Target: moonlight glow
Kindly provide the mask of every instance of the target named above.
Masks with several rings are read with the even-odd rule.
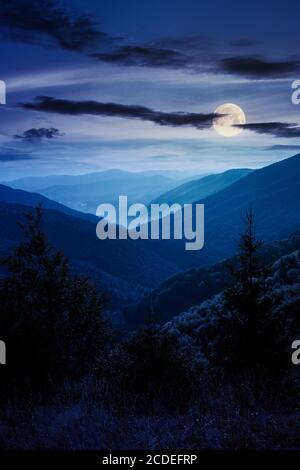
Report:
[[[215,118],[213,121],[213,125],[216,132],[223,136],[227,137],[231,137],[236,136],[242,132],[242,128],[233,127],[237,124],[246,124],[246,119],[244,111],[238,106],[234,104],[230,103],[226,103],[219,106],[215,111],[216,114],[221,114],[225,116]]]

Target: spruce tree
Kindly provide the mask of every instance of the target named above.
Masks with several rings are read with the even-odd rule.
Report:
[[[102,356],[110,334],[110,328],[104,316],[105,296],[99,295],[91,282],[86,278],[73,274],[68,260],[63,253],[51,247],[42,228],[42,209],[39,205],[33,213],[27,213],[22,228],[25,238],[14,250],[12,254],[0,261],[7,273],[0,283],[0,332],[7,345],[7,372],[15,377],[40,383],[49,378],[52,382],[66,377],[79,375],[101,365]]]
[[[231,264],[229,267],[232,278],[232,284],[225,291],[225,308],[229,315],[225,316],[223,320],[223,329],[224,338],[222,342],[223,353],[228,364],[239,369],[240,367],[253,368],[268,367],[272,364],[274,356],[276,355],[277,327],[272,315],[272,298],[268,294],[266,279],[268,274],[267,266],[261,256],[262,242],[256,238],[254,227],[254,217],[253,210],[249,209],[245,217],[245,230],[240,239],[238,252],[235,263]]]

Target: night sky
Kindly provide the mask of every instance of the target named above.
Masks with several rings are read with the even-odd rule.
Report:
[[[246,1],[226,0],[203,1],[195,0],[121,0],[7,1],[0,0],[1,64],[0,78],[7,83],[7,104],[0,106],[0,146],[1,180],[17,178],[21,176],[60,173],[76,174],[111,168],[120,168],[132,171],[158,169],[204,172],[212,172],[241,167],[257,168],[300,152],[300,107],[291,103],[292,81],[300,78],[299,0]],[[229,138],[219,136],[211,126],[215,108],[226,102],[236,103],[245,111],[247,122],[240,136]]]

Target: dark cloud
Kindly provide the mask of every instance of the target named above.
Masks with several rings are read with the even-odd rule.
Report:
[[[300,70],[299,61],[293,61],[271,62],[255,57],[233,57],[222,59],[219,65],[221,71],[228,73],[240,75],[250,78],[279,78],[288,76]]]
[[[111,52],[105,53],[95,53],[90,55],[94,58],[101,61],[129,66],[140,66],[163,67],[168,67],[177,68],[186,67],[188,64],[187,58],[179,51],[174,50],[148,46],[132,46],[128,45],[119,48]]]
[[[0,0],[0,25],[2,33],[12,39],[17,40],[45,45],[45,39],[49,39],[63,48],[72,51],[85,51],[98,46],[100,41],[107,35],[99,30],[96,24],[91,16],[86,14],[77,15],[70,12],[63,7],[61,3],[55,0]]]
[[[236,127],[248,130],[255,132],[259,134],[265,134],[283,138],[293,138],[300,137],[300,126],[294,123],[272,122],[266,122],[264,123],[256,123],[238,124],[234,126]]]
[[[266,148],[266,150],[277,151],[285,151],[283,150],[290,151],[300,151],[300,145],[286,145],[282,144],[280,145],[273,145]]]
[[[191,69],[198,72],[202,71],[215,73],[222,72],[241,75],[250,78],[273,78],[284,77],[300,70],[299,61],[269,62],[263,59],[255,57],[228,57],[220,60],[220,49],[212,41],[202,37],[165,38],[155,42],[143,44],[124,43],[124,38],[114,38],[101,30],[91,14],[78,14],[68,9],[58,0],[0,0],[0,28],[2,36],[7,37],[14,40],[46,46],[55,44],[66,50],[84,53],[96,60],[117,65]],[[247,40],[240,39],[230,44],[235,47],[245,48],[256,44]]]
[[[193,37],[186,37],[178,39],[169,38],[146,44],[123,44],[124,37],[112,37],[101,30],[91,15],[87,14],[77,14],[67,9],[59,0],[0,0],[0,27],[2,35],[13,40],[47,46],[55,44],[67,50],[87,53],[91,57],[100,61],[129,66],[141,66],[183,68],[199,65],[199,55],[201,50],[207,51],[210,45],[205,38]]]
[[[77,115],[89,115],[104,116],[133,119],[152,122],[158,125],[174,127],[191,126],[197,129],[206,129],[210,127],[214,118],[221,116],[214,113],[160,112],[147,107],[132,105],[126,105],[115,103],[106,103],[94,101],[76,101],[54,98],[45,96],[41,96],[36,98],[34,102],[22,103],[19,106],[23,108],[38,111],[76,116]],[[257,123],[236,124],[235,127],[251,131],[260,134],[265,134],[277,137],[286,138],[300,138],[300,126],[295,123],[273,122],[261,122]],[[31,129],[16,137],[29,141],[44,138],[52,138],[61,135],[57,129],[53,128],[47,129],[42,128],[38,129]]]
[[[23,153],[25,152],[12,148],[8,148],[2,147],[0,150],[0,161],[3,162],[9,162],[25,160],[31,160],[35,158],[32,154],[28,153]]]
[[[220,58],[220,51],[217,51],[216,44],[204,38],[182,38],[180,39],[169,39],[161,40],[151,44],[133,45],[123,45],[110,50],[109,52],[101,52],[91,53],[90,56],[97,60],[117,65],[132,66],[158,67],[162,68],[187,69],[197,72],[223,73],[243,76],[251,79],[274,78],[286,77],[290,76],[296,72],[300,71],[300,61],[296,60],[282,61],[268,61],[259,57],[241,56]],[[248,48],[254,46],[254,42],[243,40],[238,40],[231,43],[232,46],[240,48]]]
[[[215,57],[215,53],[213,52],[214,44],[206,38],[198,37],[184,37],[179,39],[171,38],[166,38],[146,44],[128,44],[116,47],[108,52],[92,53],[91,57],[100,61],[108,62],[114,64],[129,66],[138,66],[170,68],[188,68],[198,70],[200,66],[203,67]]]
[[[30,142],[39,141],[43,139],[51,139],[65,135],[58,130],[58,129],[51,127],[53,128],[32,128],[20,134],[16,134],[14,137],[17,139],[20,139],[26,142]]]
[[[150,121],[158,125],[175,127],[186,126],[192,126],[198,129],[202,129],[211,126],[213,118],[219,116],[212,113],[207,114],[199,113],[173,112],[164,112],[156,111],[146,107],[131,105],[125,105],[114,103],[105,103],[94,101],[73,101],[42,96],[36,98],[35,102],[19,104],[23,108],[32,110],[71,115],[83,115],[112,116],[116,117],[136,119],[144,121]]]

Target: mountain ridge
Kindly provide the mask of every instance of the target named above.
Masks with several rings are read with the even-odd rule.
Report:
[[[224,172],[210,175],[187,182],[161,195],[152,201],[152,203],[166,203],[170,204],[177,203],[182,204],[193,203],[200,199],[201,199],[219,191],[232,184],[236,181],[246,176],[254,170],[248,169],[232,169]]]

